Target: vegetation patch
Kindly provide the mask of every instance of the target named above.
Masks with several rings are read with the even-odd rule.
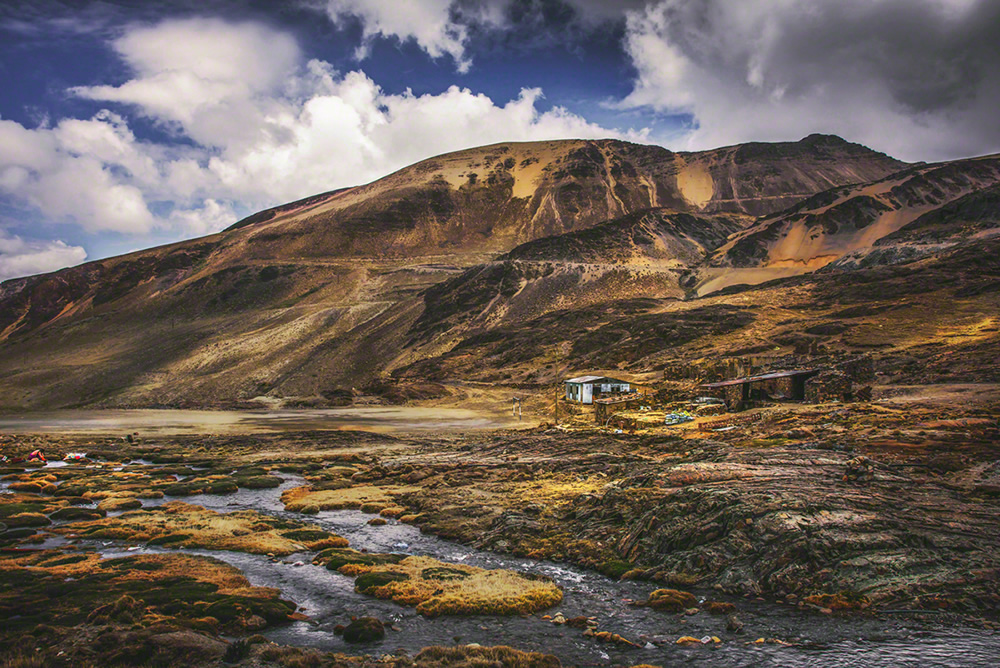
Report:
[[[342,572],[346,574],[356,574],[356,572],[363,572],[371,567],[398,563],[404,559],[407,555],[400,554],[366,553],[347,548],[330,548],[318,553],[312,562],[318,564],[325,564],[328,569]],[[346,569],[347,566],[357,566],[361,569]]]
[[[233,550],[259,554],[285,555],[300,551],[347,546],[347,540],[309,525],[292,523],[250,510],[223,514],[194,505],[174,500],[156,508],[126,512],[121,515],[88,522],[79,522],[59,527],[54,530],[69,535],[85,535],[90,538],[107,538],[131,542],[220,550]],[[290,538],[285,534],[301,530],[298,538]]]
[[[414,665],[419,667],[432,666],[459,668],[470,668],[474,666],[502,666],[506,668],[558,668],[562,665],[558,657],[538,652],[525,652],[506,646],[483,647],[474,646],[440,647],[436,646],[424,649],[414,657]]]
[[[238,491],[237,482],[222,476],[213,476],[184,482],[164,487],[163,492],[168,496],[187,496],[201,494],[221,495],[234,493]]]
[[[106,515],[106,511],[96,509],[72,507],[65,507],[55,511],[48,517],[55,521],[83,521],[100,519]]]
[[[360,485],[339,489],[316,489],[310,486],[292,488],[282,493],[281,500],[289,512],[309,512],[303,509],[314,508],[318,510],[332,510],[361,508],[366,505],[372,513],[394,505],[393,495],[416,491],[416,488],[402,487],[380,487],[369,485]]]
[[[8,518],[25,513],[36,513],[47,514],[68,505],[68,502],[29,494],[15,494],[5,493],[0,495],[0,520],[9,525]]]
[[[697,599],[693,594],[684,591],[672,589],[660,589],[651,593],[645,605],[658,610],[662,610],[670,612],[681,612],[697,605]]]
[[[138,498],[130,497],[113,496],[103,500],[98,504],[98,510],[106,512],[113,512],[138,509],[142,507],[142,503]]]
[[[821,594],[809,596],[804,599],[805,604],[833,610],[859,610],[867,608],[871,603],[869,599],[863,595],[855,592],[844,591],[834,594]]]
[[[49,525],[51,522],[48,517],[40,513],[26,512],[10,516],[4,518],[4,523],[11,528],[36,527]]]
[[[355,589],[360,592],[395,601],[401,604],[415,607],[418,612],[427,616],[480,614],[489,615],[530,614],[559,603],[562,599],[562,591],[548,579],[507,570],[489,570],[457,564],[447,564],[428,557],[411,556],[393,564],[365,567],[354,565],[353,569],[367,569],[356,580]]]
[[[258,475],[260,476],[244,477],[235,478],[235,483],[239,488],[254,489],[264,489],[275,488],[281,485],[282,481],[280,477],[269,475]]]
[[[0,614],[5,620],[0,636],[8,641],[18,640],[41,624],[49,626],[51,634],[59,635],[83,623],[152,624],[168,623],[184,628],[213,627],[228,633],[241,634],[254,627],[286,621],[295,610],[294,604],[278,599],[278,590],[251,586],[239,570],[215,559],[184,555],[146,555],[108,560],[93,552],[72,553],[56,550],[41,550],[30,554],[0,555]]]

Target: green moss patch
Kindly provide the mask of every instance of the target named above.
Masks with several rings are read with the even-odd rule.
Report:
[[[126,512],[120,515],[88,522],[81,522],[55,527],[54,531],[65,534],[85,535],[91,538],[105,538],[137,543],[220,550],[233,550],[251,553],[285,555],[306,550],[318,550],[334,547],[346,547],[347,541],[340,537],[321,530],[313,525],[292,522],[249,510],[230,513],[220,513],[180,501],[172,501],[157,507]],[[298,537],[290,538],[286,534],[296,532]]]
[[[241,488],[254,489],[262,489],[275,488],[281,485],[282,480],[276,476],[268,475],[262,475],[251,477],[240,477],[235,479],[235,483]]]
[[[257,615],[270,625],[286,621],[296,608],[293,603],[279,599],[274,589],[252,587],[237,569],[213,559],[183,555],[148,555],[103,561],[96,553],[67,554],[56,549],[25,555],[0,557],[0,615],[5,620],[0,637],[7,641],[17,640],[40,625],[66,628],[85,623],[136,623],[145,620],[161,623],[167,620],[180,627],[195,628],[217,625],[220,631],[236,634],[247,633],[247,621]],[[217,622],[206,623],[207,617],[213,617]]]
[[[314,563],[325,563],[329,570],[339,570],[343,567],[356,565],[367,567],[398,563],[407,556],[400,554],[374,553],[365,553],[347,548],[332,548],[324,550],[315,556]]]
[[[441,567],[433,567],[422,570],[420,574],[421,578],[432,580],[462,580],[469,577],[469,573],[458,569],[443,566]]]
[[[355,590],[360,593],[374,595],[376,590],[392,582],[397,582],[409,580],[409,576],[404,573],[400,573],[381,571],[376,572],[366,573],[359,576],[355,581]]]

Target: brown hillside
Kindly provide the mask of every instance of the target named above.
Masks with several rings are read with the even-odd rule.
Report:
[[[9,281],[0,288],[0,368],[7,390],[0,402],[6,408],[82,405],[153,406],[226,406],[258,396],[305,397],[321,402],[377,380],[387,371],[449,349],[457,340],[426,335],[445,323],[427,323],[423,291],[529,241],[587,230],[608,220],[655,207],[694,215],[707,210],[733,214],[701,216],[629,230],[626,244],[615,247],[613,227],[595,231],[595,237],[565,237],[584,261],[551,267],[563,278],[538,284],[536,301],[528,289],[517,304],[485,311],[487,324],[501,317],[531,318],[553,309],[636,296],[682,298],[678,276],[731,232],[747,212],[768,211],[825,187],[885,176],[903,163],[834,137],[811,137],[801,142],[737,147],[687,154],[617,141],[561,141],[495,145],[441,156],[421,162],[368,185],[329,192],[254,215],[224,232],[204,238],[94,262],[47,275]],[[550,271],[537,261],[519,260],[515,272]],[[543,242],[518,252],[543,254],[565,242]]]

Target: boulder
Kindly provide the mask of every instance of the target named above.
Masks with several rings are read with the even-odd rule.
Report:
[[[362,643],[378,641],[385,637],[385,629],[383,623],[379,620],[373,617],[359,617],[344,628],[343,637],[346,642],[353,643]]]

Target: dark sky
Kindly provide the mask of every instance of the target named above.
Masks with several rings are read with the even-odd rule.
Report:
[[[1000,151],[1000,54],[1000,2],[979,0],[655,0],[610,3],[591,0],[337,0],[102,1],[10,0],[0,6],[0,243],[0,280],[215,231],[258,209],[334,188],[366,182],[430,155],[499,141],[578,137],[619,137],[685,151],[748,141],[795,140],[813,132],[834,133],[906,160],[938,160]]]

